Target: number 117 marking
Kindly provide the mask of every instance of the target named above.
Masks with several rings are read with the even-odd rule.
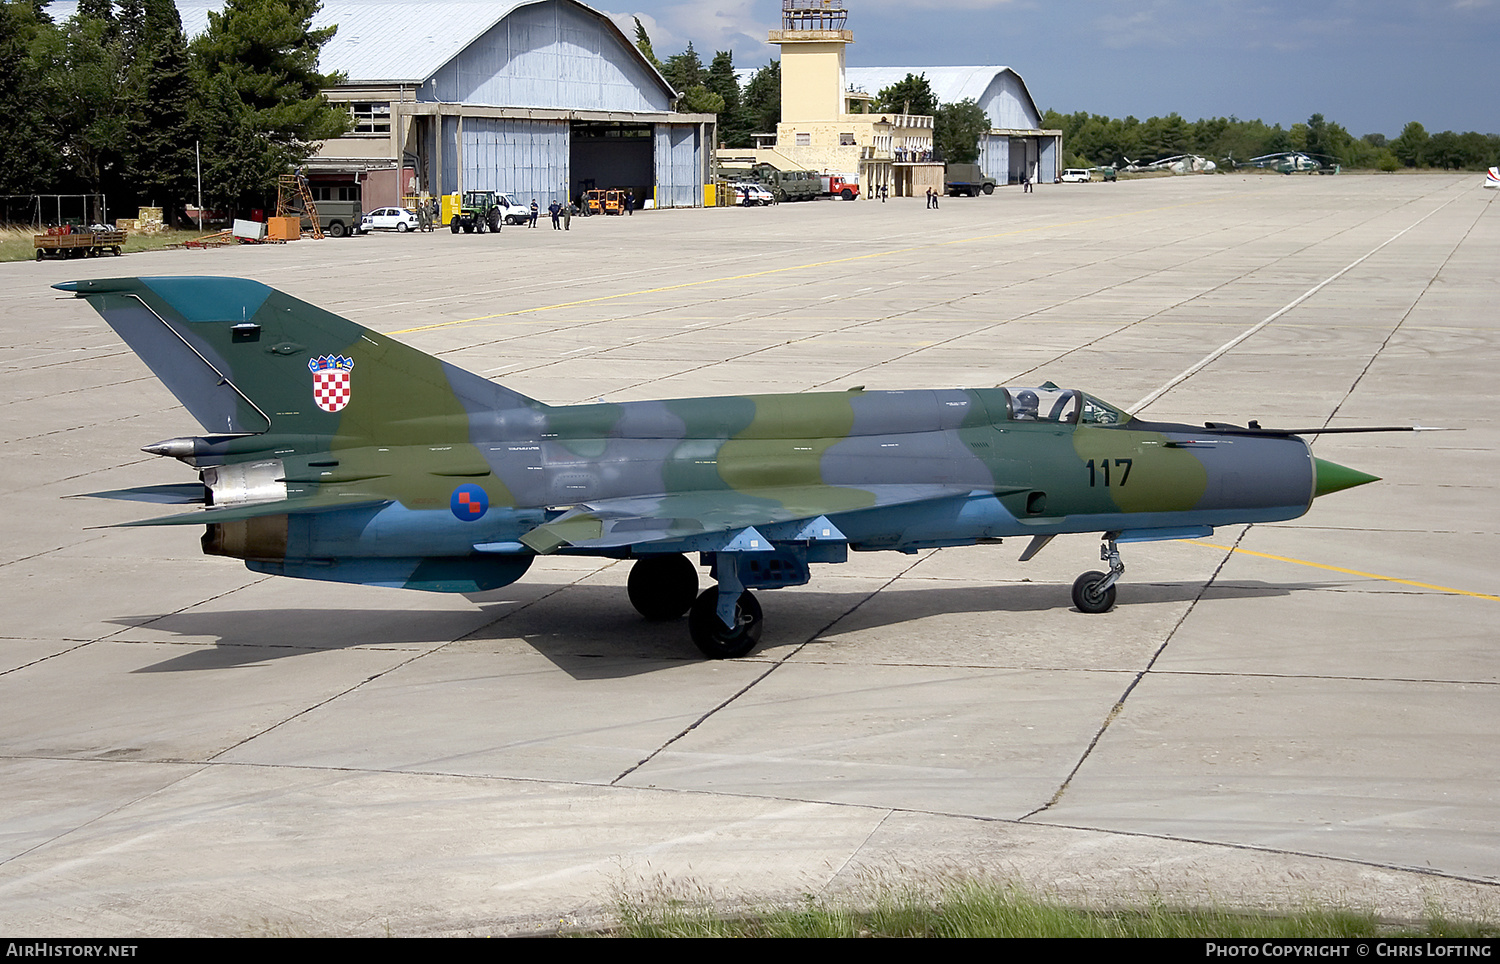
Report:
[[[1091,487],[1101,484],[1106,487],[1111,486],[1111,459],[1101,459],[1096,461],[1091,459],[1086,464],[1089,474]],[[1112,460],[1116,469],[1124,468],[1114,485],[1123,486],[1127,483],[1133,463],[1133,459],[1124,458]]]

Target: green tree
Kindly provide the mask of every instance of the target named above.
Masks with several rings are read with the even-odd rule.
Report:
[[[34,49],[34,62],[41,78],[41,111],[52,142],[59,148],[53,158],[57,167],[53,182],[71,178],[73,188],[92,194],[110,194],[121,169],[119,149],[124,133],[121,75],[121,52],[118,44],[108,40],[114,34],[113,22],[76,13],[57,29],[38,32]],[[107,212],[90,209],[88,218],[102,220]]]
[[[935,115],[938,108],[938,102],[924,74],[916,75],[908,73],[904,79],[879,91],[876,97],[875,110],[884,113],[900,113],[916,115]]]
[[[718,127],[718,139],[729,147],[751,147],[750,132],[741,90],[734,71],[732,51],[718,51],[709,67],[705,84],[708,90],[723,99],[723,109],[719,112]]]
[[[969,98],[954,104],[941,105],[935,115],[934,130],[934,145],[938,159],[954,163],[974,163],[978,158],[978,139],[991,128],[989,117],[973,98]]]
[[[725,106],[723,98],[711,91],[702,84],[696,84],[684,91],[679,98],[678,109],[684,112],[693,113],[704,113],[717,115],[723,112]]]
[[[1452,131],[1443,131],[1430,137],[1426,151],[1426,163],[1444,169],[1461,169],[1464,165],[1461,137]]]
[[[209,13],[209,29],[191,45],[192,71],[203,101],[205,201],[233,207],[267,206],[275,196],[277,177],[306,161],[320,141],[344,134],[353,122],[347,111],[331,105],[321,92],[343,79],[317,71],[318,53],[337,28],[312,29],[311,20],[320,5],[318,0],[228,0],[222,13]]]
[[[695,51],[690,41],[687,50],[671,57],[665,62],[663,73],[670,84],[681,94],[691,88],[704,85],[705,73],[701,60]]]
[[[781,82],[780,61],[772,60],[764,67],[757,70],[745,88],[744,103],[749,133],[774,133],[781,119]]]
[[[637,16],[633,17],[636,30],[635,44],[637,48],[660,73],[665,69],[654,53],[649,35]]]
[[[31,49],[41,33],[55,30],[51,22],[39,19],[30,0],[4,0],[0,5],[0,117],[5,118],[6,132],[0,139],[0,194],[26,194],[42,191],[50,186],[54,160],[60,152],[52,137],[42,107],[46,93],[41,71]]]
[[[195,185],[195,141],[199,138],[196,117],[197,90],[190,74],[187,43],[176,6],[171,0],[146,0],[136,3],[136,20],[122,9],[121,37],[134,40],[134,50],[127,55],[127,93],[124,99],[127,135],[124,146],[126,168],[139,199],[161,206],[168,224],[181,221]]]
[[[1422,124],[1414,121],[1409,123],[1403,128],[1402,132],[1390,145],[1393,154],[1407,167],[1416,167],[1427,163],[1426,156],[1429,139],[1428,135]]]

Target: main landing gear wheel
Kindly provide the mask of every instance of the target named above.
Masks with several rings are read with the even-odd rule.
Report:
[[[719,587],[715,585],[699,595],[689,614],[689,629],[692,640],[704,655],[713,659],[738,658],[748,654],[759,642],[763,626],[763,615],[759,603],[749,591],[742,592],[735,607],[733,628],[726,627],[717,614]]]
[[[630,602],[642,616],[649,620],[662,621],[675,619],[690,611],[698,594],[698,577],[696,568],[683,554],[643,555],[633,566],[629,575],[627,589]]]
[[[1072,602],[1081,612],[1095,614],[1107,612],[1115,605],[1117,594],[1116,587],[1112,584],[1100,591],[1099,587],[1107,577],[1105,573],[1096,571],[1083,573],[1074,583],[1072,589]]]

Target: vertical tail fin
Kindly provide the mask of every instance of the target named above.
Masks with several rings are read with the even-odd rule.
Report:
[[[430,442],[447,421],[466,434],[469,416],[545,405],[253,280],[209,277],[160,277],[75,281],[54,286],[86,299],[210,434],[275,434],[359,437],[399,443],[410,437]]]

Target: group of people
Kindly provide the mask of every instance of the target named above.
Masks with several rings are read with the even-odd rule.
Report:
[[[429,199],[425,198],[417,202],[416,211],[419,231],[426,232],[434,231],[437,225],[441,223],[441,216],[438,198],[434,197]]]
[[[573,207],[571,203],[565,205],[553,199],[548,209],[554,230],[570,230],[570,224]],[[532,199],[530,206],[530,215],[528,227],[535,229],[539,214],[539,207],[537,199]]]
[[[929,185],[926,190],[926,196],[927,200],[926,207],[929,209],[938,209],[939,206],[938,201],[940,193]]]
[[[415,205],[419,231],[431,232],[441,223],[440,200],[436,197],[419,199]],[[573,202],[565,203],[555,200],[547,207],[554,229],[561,230],[570,230],[571,217],[575,209]],[[538,200],[533,197],[529,207],[528,228],[536,228],[541,210]],[[634,204],[634,191],[627,191],[624,202],[624,207],[627,213],[633,216]],[[581,201],[576,207],[580,214],[587,216],[589,212],[586,202]]]

